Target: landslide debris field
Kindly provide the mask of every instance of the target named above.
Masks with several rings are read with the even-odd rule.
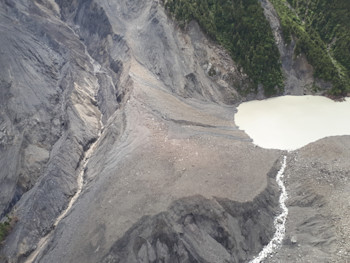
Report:
[[[151,0],[110,0],[66,1],[5,0],[0,2],[0,166],[0,214],[4,221],[6,215],[13,219],[10,232],[0,246],[0,262],[247,262],[255,258],[274,235],[274,219],[281,212],[278,203],[280,193],[275,178],[286,154],[285,181],[289,198],[287,204],[290,210],[286,225],[286,236],[281,248],[268,259],[272,262],[316,262],[343,262],[350,257],[349,244],[349,168],[350,141],[348,136],[324,139],[291,153],[255,147],[248,136],[235,125],[234,116],[238,104],[244,100],[264,97],[262,93],[241,95],[235,89],[249,84],[249,79],[224,50],[206,37],[194,21],[181,31],[176,23],[167,16],[161,3]],[[301,92],[294,87],[286,92]]]

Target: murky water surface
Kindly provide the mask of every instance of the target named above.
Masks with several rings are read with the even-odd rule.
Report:
[[[250,136],[253,140],[254,144],[264,148],[287,150],[295,150],[315,141],[328,136],[343,135],[350,135],[350,99],[348,98],[343,102],[335,102],[325,97],[317,96],[284,96],[260,101],[252,101],[241,104],[238,108],[238,112],[235,117],[236,124]]]

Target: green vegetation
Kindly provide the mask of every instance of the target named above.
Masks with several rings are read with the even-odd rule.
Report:
[[[229,51],[233,59],[241,66],[251,79],[253,84],[253,89],[257,90],[258,83],[264,85],[265,96],[271,96],[283,90],[283,78],[278,50],[276,45],[269,25],[263,13],[263,9],[257,0],[163,0],[166,9],[179,23],[183,28],[190,20],[196,20],[207,35],[216,40]]]
[[[335,96],[343,96],[350,92],[350,18],[350,1],[346,0],[316,0],[312,1],[304,0],[287,0],[292,7],[289,7],[286,0],[271,0],[281,20],[282,32],[287,43],[291,42],[291,36],[295,37],[297,41],[295,52],[295,56],[301,53],[305,54],[309,62],[314,68],[314,76],[332,83],[333,87],[329,94]]]
[[[13,227],[13,226],[17,220],[13,218],[9,217],[7,217],[7,220],[2,223],[0,223],[0,244],[6,237],[9,233]]]

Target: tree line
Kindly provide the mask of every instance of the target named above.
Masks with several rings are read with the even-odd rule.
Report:
[[[269,25],[264,15],[263,10],[257,0],[162,0],[167,11],[178,21],[180,26],[184,27],[190,20],[196,20],[207,35],[217,41],[229,51],[234,61],[238,63],[250,78],[253,84],[253,89],[257,89],[258,83],[263,85],[266,96],[271,96],[283,91],[283,77],[279,53],[276,45]]]

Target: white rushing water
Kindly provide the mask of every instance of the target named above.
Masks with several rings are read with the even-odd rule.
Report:
[[[328,136],[345,135],[350,135],[350,99],[348,98],[342,102],[336,102],[323,96],[285,96],[259,101],[252,101],[241,104],[238,108],[238,112],[235,116],[235,123],[250,136],[255,144],[261,147],[270,149],[295,150],[304,146],[310,143]]]
[[[259,101],[252,101],[241,104],[238,108],[238,112],[235,117],[235,123],[253,139],[253,143],[263,148],[272,149],[288,150],[289,151],[298,149],[310,143],[329,136],[346,135],[350,135],[350,99],[348,98],[342,102],[336,102],[325,97],[317,96],[285,96]],[[282,211],[274,220],[274,224],[276,231],[271,241],[263,249],[250,263],[260,263],[275,251],[282,243],[285,233],[285,226],[288,213],[288,209],[285,203],[288,196],[283,181],[283,175],[286,165],[286,156],[284,156],[282,165],[277,175],[276,180],[281,192],[279,200],[279,204]]]
[[[286,167],[286,161],[287,157],[285,155],[283,159],[282,165],[276,177],[276,181],[279,186],[281,192],[279,200],[279,204],[282,211],[280,215],[277,216],[274,220],[274,225],[276,230],[273,237],[269,243],[263,249],[256,258],[249,262],[252,263],[260,263],[272,253],[281,245],[285,235],[285,227],[286,221],[288,214],[288,209],[285,203],[288,197],[285,185],[283,184],[284,171]]]

